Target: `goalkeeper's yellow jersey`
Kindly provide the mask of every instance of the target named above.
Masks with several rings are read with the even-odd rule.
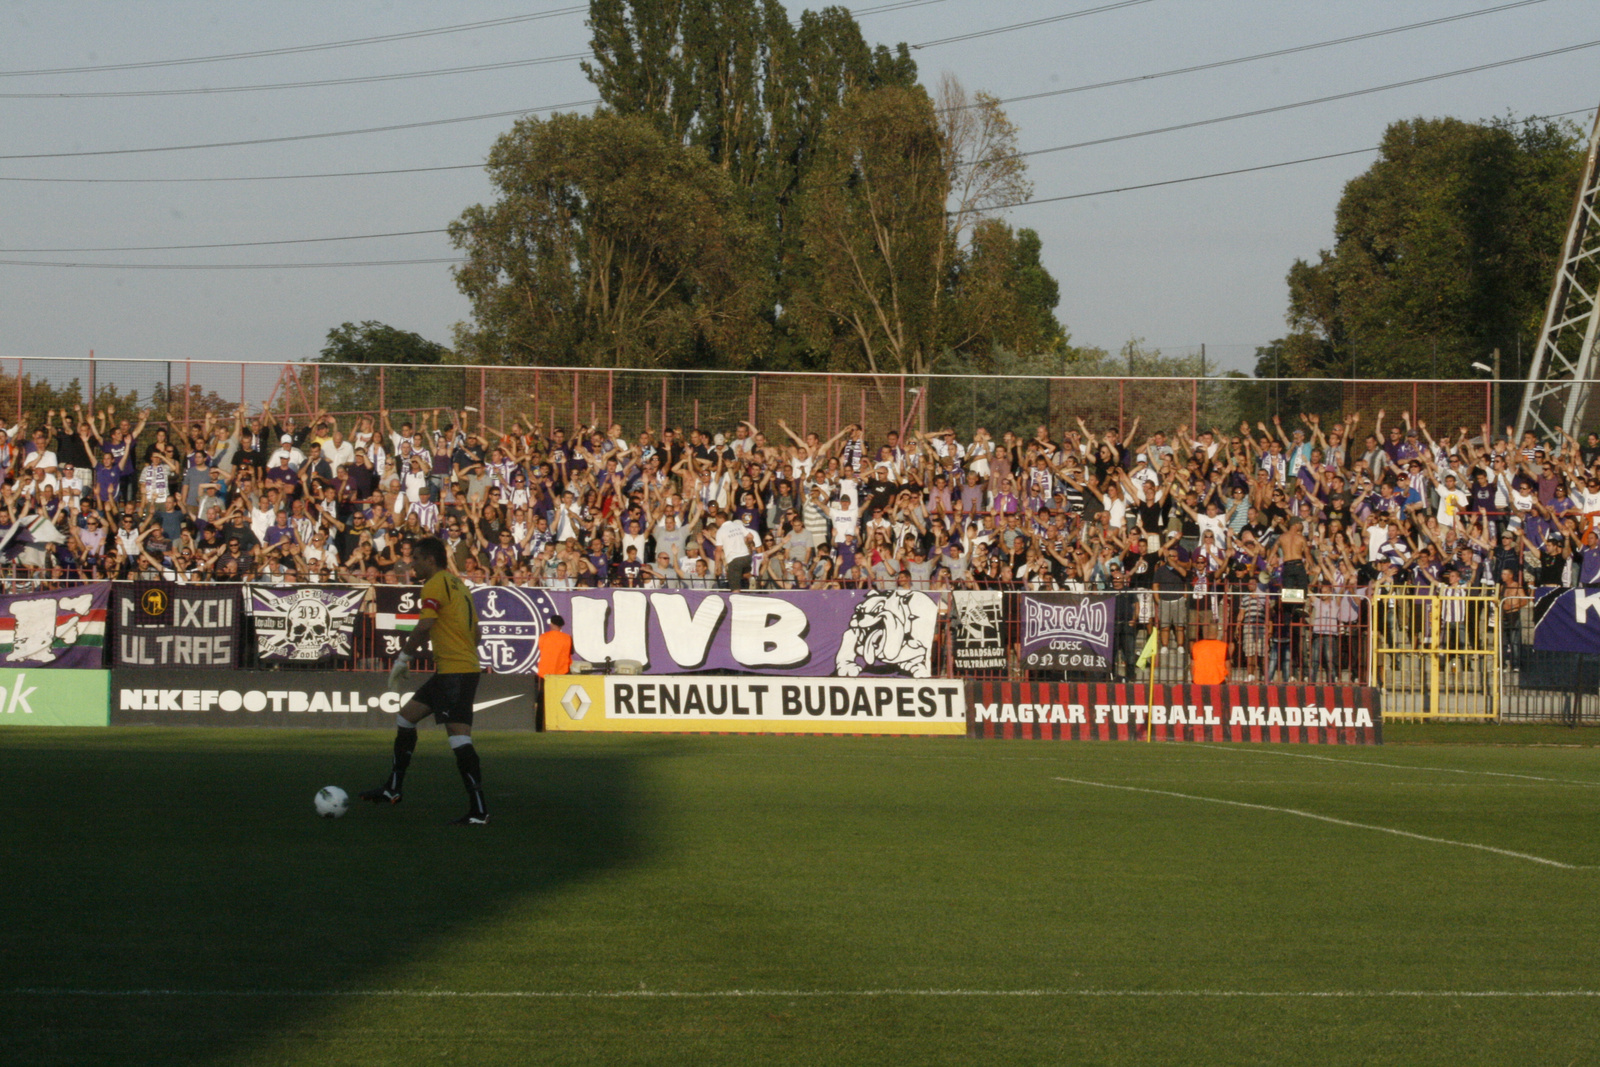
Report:
[[[430,633],[437,674],[475,673],[481,670],[474,638],[476,618],[469,591],[459,578],[445,570],[439,570],[423,586],[420,617],[437,619]]]

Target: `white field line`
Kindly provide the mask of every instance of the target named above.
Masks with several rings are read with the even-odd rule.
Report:
[[[1307,811],[1168,791],[1057,776],[1054,780],[1099,788],[1129,791],[1292,815],[1346,827],[1375,831],[1422,841],[1477,850],[1567,870],[1593,869],[1534,855],[1481,844],[1446,839],[1393,828],[1359,823]]]
[[[897,989],[827,990],[741,989],[698,991],[650,990],[589,990],[567,991],[516,990],[297,989],[241,989],[237,990],[16,988],[4,991],[6,996],[124,998],[190,997],[199,998],[321,998],[606,1000],[786,998],[1225,998],[1256,999],[1353,999],[1386,998],[1447,999],[1490,999],[1600,998],[1600,990],[1366,990],[1086,989]]]
[[[1515,773],[1415,765],[1392,764],[1372,761],[1338,758],[1260,748],[1252,748],[1200,743],[1200,747],[1240,754],[1267,755],[1310,760],[1332,763],[1427,772],[1450,773],[1511,778],[1551,783],[1593,787],[1600,786],[1600,782],[1550,778]]]

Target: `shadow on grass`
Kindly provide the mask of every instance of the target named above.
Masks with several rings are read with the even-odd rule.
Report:
[[[0,1062],[216,1064],[237,1057],[263,1040],[344,1006],[338,997],[86,996],[80,991],[384,989],[408,980],[402,972],[458,940],[470,940],[514,905],[525,908],[605,871],[639,863],[651,836],[643,765],[648,747],[571,752],[536,736],[490,735],[479,740],[494,823],[487,828],[445,827],[466,805],[453,762],[437,729],[426,730],[399,808],[358,807],[340,821],[313,818],[310,799],[320,785],[337,782],[353,792],[382,778],[388,750],[369,735],[183,730],[121,731],[67,739],[0,733],[0,884],[8,903],[0,934]],[[537,985],[538,975],[504,975],[507,989]]]

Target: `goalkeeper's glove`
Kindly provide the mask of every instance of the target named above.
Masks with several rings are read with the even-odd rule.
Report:
[[[409,665],[412,659],[408,653],[403,652],[396,656],[388,678],[388,688],[390,692],[399,693],[405,689],[410,680]]]

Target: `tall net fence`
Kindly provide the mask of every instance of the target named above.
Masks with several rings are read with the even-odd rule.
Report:
[[[794,432],[827,438],[853,423],[863,425],[870,440],[883,440],[886,434],[950,430],[966,438],[978,427],[1030,437],[1040,425],[1059,435],[1082,421],[1091,432],[1219,431],[1230,435],[1280,418],[1287,430],[1299,426],[1302,414],[1332,421],[1357,412],[1368,429],[1380,409],[1392,425],[1404,413],[1443,434],[1467,428],[1475,435],[1493,411],[1493,382],[1479,381],[1260,380],[1240,378],[1056,377],[767,373],[437,366],[384,366],[204,361],[136,361],[93,359],[20,359],[0,361],[0,419],[40,424],[49,411],[82,407],[126,416],[137,410],[174,426],[232,419],[241,406],[303,420],[319,412],[346,419],[385,412],[395,421],[468,416],[473,427],[509,430],[514,423],[541,429],[620,425],[630,433],[667,427],[729,433],[743,420],[782,441],[781,422]]]

